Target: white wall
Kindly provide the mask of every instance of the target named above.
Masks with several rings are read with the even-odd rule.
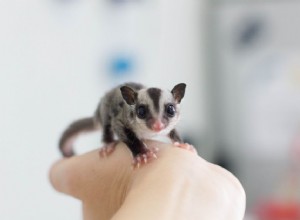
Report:
[[[181,128],[188,127],[197,135],[202,135],[205,131],[203,80],[201,49],[201,15],[202,3],[198,0],[167,1],[147,1],[137,4],[131,3],[126,6],[114,7],[107,1],[64,1],[54,0],[40,1],[36,0],[24,1],[19,0],[9,1],[0,0],[0,145],[0,220],[31,219],[81,219],[80,203],[66,196],[56,193],[51,187],[48,180],[48,170],[52,163],[60,157],[57,148],[57,143],[60,133],[69,122],[79,117],[92,114],[101,94],[119,81],[132,80],[140,81],[148,85],[161,86],[171,88],[175,83],[184,82],[188,83],[187,95],[185,99]],[[138,64],[133,74],[121,79],[113,79],[109,76],[105,63],[110,55],[119,51],[129,51],[135,55]]]

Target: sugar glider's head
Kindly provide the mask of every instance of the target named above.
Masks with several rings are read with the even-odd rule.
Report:
[[[133,114],[130,115],[135,119],[137,130],[142,131],[147,131],[151,133],[163,133],[171,131],[174,128],[178,121],[180,116],[180,110],[179,106],[181,101],[184,96],[185,92],[186,84],[180,83],[174,87],[171,91],[164,90],[157,88],[147,88],[139,90],[135,90],[128,86],[123,86],[120,88],[123,98],[127,104],[133,107]]]

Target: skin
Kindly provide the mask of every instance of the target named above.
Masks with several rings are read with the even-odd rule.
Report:
[[[186,219],[193,220],[206,219],[239,220],[243,219],[245,208],[245,195],[244,190],[239,181],[230,172],[199,157],[193,149],[188,150],[169,144],[151,141],[146,141],[148,147],[159,147],[157,154],[158,159],[137,169],[133,169],[131,165],[132,158],[128,148],[121,142],[107,159],[99,157],[99,151],[95,150],[82,155],[60,160],[53,165],[50,171],[50,180],[54,188],[58,191],[83,201],[83,220],[133,220],[137,219],[150,220],[156,219],[165,220],[181,220]]]

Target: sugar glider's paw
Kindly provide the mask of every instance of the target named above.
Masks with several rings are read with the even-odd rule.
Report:
[[[156,153],[158,152],[158,148],[154,147],[147,149],[145,153],[141,153],[137,155],[133,158],[132,164],[133,168],[140,168],[141,166],[146,164],[150,162],[154,159],[157,159],[157,157]]]
[[[117,142],[113,142],[111,143],[110,143],[100,149],[99,153],[100,157],[107,157],[114,151],[117,144]]]
[[[178,147],[183,149],[188,150],[194,153],[197,153],[196,149],[191,145],[187,143],[183,143],[175,142],[173,144]]]

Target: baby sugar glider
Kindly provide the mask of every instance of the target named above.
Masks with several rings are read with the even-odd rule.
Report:
[[[145,139],[150,139],[157,135],[167,135],[173,143],[179,144],[183,144],[182,140],[176,130],[175,126],[179,120],[180,114],[180,104],[185,92],[186,84],[182,83],[178,84],[170,91],[163,90],[159,88],[149,88],[137,83],[125,83],[109,91],[100,101],[95,112],[93,117],[80,119],[72,123],[63,133],[60,139],[59,148],[65,158],[74,155],[72,144],[76,136],[82,132],[92,131],[102,127],[103,132],[102,137],[102,141],[108,146],[103,150],[108,152],[113,150],[116,143],[114,139],[115,135],[128,146],[134,158],[134,164],[139,166],[142,163],[147,163],[148,159],[156,158],[155,150],[148,148],[144,142]]]

